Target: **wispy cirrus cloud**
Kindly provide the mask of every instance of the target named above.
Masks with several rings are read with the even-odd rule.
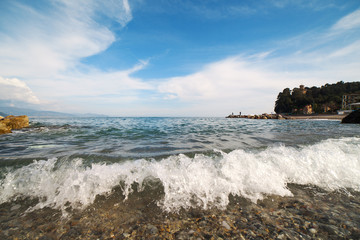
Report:
[[[70,75],[58,75],[54,81],[50,81],[44,82],[43,79],[34,80],[34,84],[36,84],[39,92],[43,92],[47,89],[57,89],[52,94],[53,97],[60,98],[81,97],[85,97],[87,96],[95,100],[96,96],[105,95],[118,95],[122,94],[124,97],[132,91],[143,90],[148,90],[153,88],[151,85],[143,81],[139,78],[133,77],[131,75],[146,67],[147,63],[148,62],[144,61],[127,70],[106,72],[93,68],[84,73],[79,71],[74,72]]]
[[[332,26],[332,30],[348,30],[356,28],[360,28],[360,9],[359,9],[355,11],[342,18],[338,21]]]
[[[22,88],[17,87],[13,94],[2,95],[3,97],[35,103],[50,103],[71,101],[68,97],[77,96],[93,96],[116,94],[124,94],[123,99],[131,91],[135,91],[139,89],[148,89],[149,85],[144,83],[139,79],[130,76],[145,67],[148,62],[142,61],[130,69],[109,71],[104,71],[95,67],[82,64],[82,59],[101,53],[117,40],[113,27],[115,21],[118,25],[117,29],[125,26],[132,18],[132,13],[128,0],[111,0],[102,2],[94,0],[85,0],[75,1],[57,0],[39,2],[38,5],[31,5],[27,2],[7,1],[2,4],[0,20],[0,74],[3,80],[16,82],[13,77],[19,78],[26,87]],[[21,89],[26,90],[23,99],[18,96]],[[36,89],[35,94],[29,87]],[[101,23],[97,19],[102,19]]]
[[[127,0],[111,5],[116,1],[108,1],[101,5],[96,1],[44,1],[41,8],[35,8],[26,4],[13,1],[7,1],[6,8],[2,12],[0,38],[0,71],[3,76],[42,77],[52,77],[61,71],[65,71],[75,67],[82,58],[94,55],[108,48],[110,44],[114,42],[116,38],[112,31],[107,27],[96,22],[96,17],[103,12],[110,11],[109,17],[114,17],[122,26],[131,20],[131,14]],[[8,24],[10,20],[13,24]]]
[[[227,19],[252,16],[258,14],[267,14],[270,10],[286,8],[290,6],[300,8],[318,11],[330,8],[334,8],[337,6],[331,1],[325,2],[321,0],[269,0],[247,1],[213,1],[191,0],[173,0],[175,1],[158,0],[156,5],[154,2],[144,2],[140,1],[142,8],[146,3],[146,7],[141,11],[149,11],[162,13],[165,12],[171,14],[189,14],[194,17],[198,17],[215,20],[220,19]]]

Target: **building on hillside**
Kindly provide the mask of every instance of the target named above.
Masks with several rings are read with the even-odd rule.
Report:
[[[360,108],[360,94],[345,94],[347,95],[343,95],[342,100],[342,110],[355,110]]]
[[[324,106],[323,104],[323,112],[325,113],[333,111],[331,110],[333,109],[329,106],[325,104]]]
[[[356,103],[349,104],[351,110],[356,110],[360,109],[360,102],[356,102]]]
[[[304,85],[300,85],[299,88],[300,86],[300,91],[303,92],[301,93],[305,95],[307,91],[308,90],[306,90]]]
[[[303,114],[312,114],[313,112],[312,105],[308,104],[310,105],[306,105],[303,109]]]

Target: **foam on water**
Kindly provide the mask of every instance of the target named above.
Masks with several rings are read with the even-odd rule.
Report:
[[[57,145],[51,144],[44,144],[42,145],[38,145],[30,146],[27,148],[32,149],[37,149],[46,148],[50,148],[57,147]]]
[[[349,188],[360,192],[360,138],[344,138],[340,139],[329,139],[313,145],[294,148],[281,145],[268,148],[259,152],[252,152],[239,149],[228,153],[216,150],[212,156],[199,154],[192,158],[181,154],[168,157],[159,161],[142,159],[120,163],[106,164],[97,163],[87,167],[80,158],[69,160],[60,160],[53,158],[46,161],[35,161],[31,164],[8,172],[0,182],[0,204],[21,197],[39,198],[39,203],[31,209],[50,207],[64,210],[67,203],[76,208],[83,208],[94,202],[96,195],[101,194],[109,194],[114,187],[121,185],[125,199],[133,192],[132,184],[138,183],[140,192],[149,181],[158,181],[163,185],[165,195],[158,203],[165,211],[176,211],[180,209],[198,206],[206,209],[212,207],[225,208],[229,202],[229,195],[242,196],[255,202],[270,194],[274,194],[282,196],[291,196],[291,192],[287,187],[287,183],[308,184],[317,186],[329,191]]]

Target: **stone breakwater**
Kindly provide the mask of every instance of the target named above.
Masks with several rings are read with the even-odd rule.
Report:
[[[0,117],[0,135],[3,134],[11,133],[13,129],[14,130],[23,128],[29,126],[29,119],[27,115],[17,116],[10,115],[4,118],[2,117]]]
[[[257,119],[287,119],[286,117],[280,114],[267,114],[265,113],[261,115],[234,115],[232,114],[226,117],[227,118],[240,118]]]

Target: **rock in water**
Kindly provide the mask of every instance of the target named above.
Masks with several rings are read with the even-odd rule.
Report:
[[[355,111],[354,111],[347,116],[343,118],[341,123],[358,123],[359,125],[360,121],[360,109]]]
[[[29,125],[29,120],[28,116],[24,115],[20,116],[14,116],[10,115],[2,119],[0,119],[0,134],[12,133],[11,132],[11,130],[14,129],[19,129],[30,126]]]
[[[7,124],[3,123],[3,121],[0,121],[0,134],[4,134],[11,133],[11,128],[6,125]]]

